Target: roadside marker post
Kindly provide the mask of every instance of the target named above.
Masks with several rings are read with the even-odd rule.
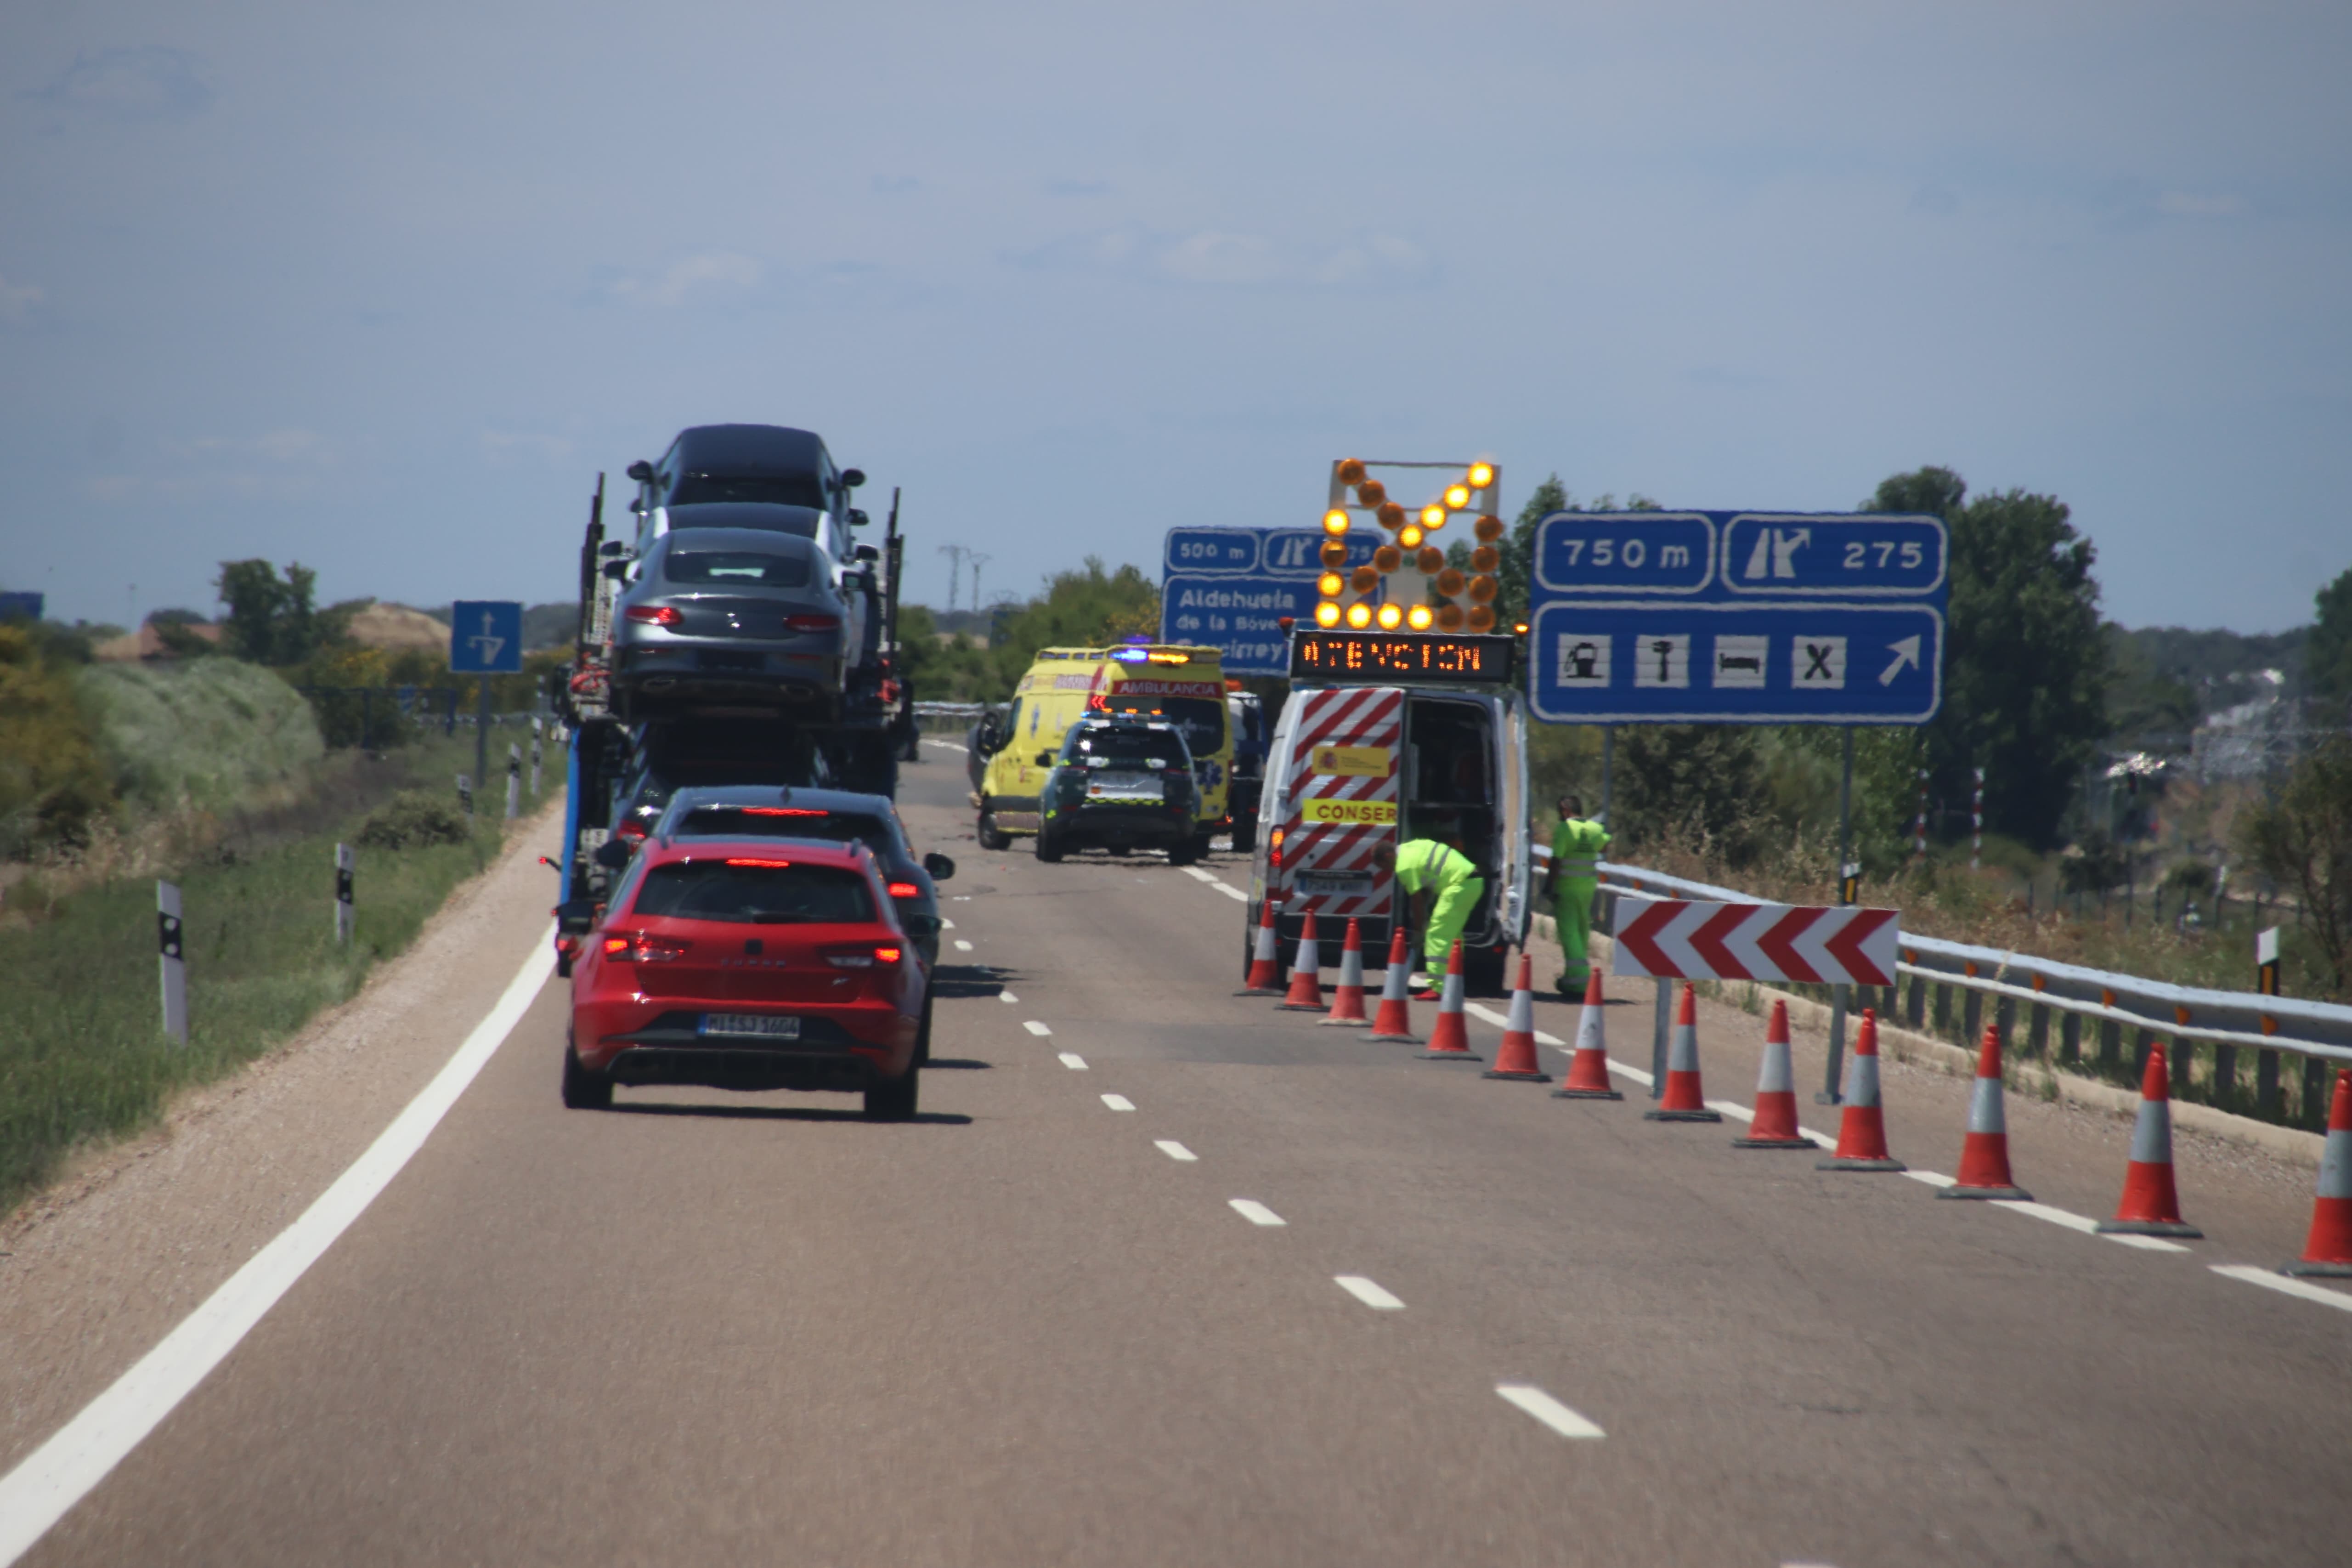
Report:
[[[354,935],[353,879],[355,866],[354,855],[349,845],[339,842],[335,847],[336,881],[335,886],[335,907],[336,938],[339,945],[349,943]]]
[[[189,1033],[184,968],[182,894],[178,886],[161,880],[156,883],[163,1026],[164,1034],[184,1047],[188,1042]]]
[[[521,752],[519,744],[509,743],[509,752],[505,816],[509,820],[518,818],[520,815],[521,774]]]
[[[530,792],[535,802],[541,793],[541,760],[545,724],[542,719],[535,716],[531,721],[530,774]]]
[[[456,775],[457,786],[463,810],[469,817],[474,815],[473,784],[471,776],[462,773]]]

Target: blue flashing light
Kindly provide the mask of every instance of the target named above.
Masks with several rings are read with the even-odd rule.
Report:
[[[1110,656],[1114,660],[1128,663],[1142,662],[1147,660],[1150,655],[1140,647],[1128,647],[1114,650]]]

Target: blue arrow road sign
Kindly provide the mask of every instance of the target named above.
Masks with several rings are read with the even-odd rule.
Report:
[[[522,605],[518,602],[485,601],[458,601],[453,605],[450,665],[453,673],[512,673],[520,671],[522,657]]]
[[[1940,608],[1931,604],[1788,602],[1707,603],[1622,599],[1587,602],[1557,600],[1537,610],[1530,632],[1530,703],[1537,717],[1558,723],[1671,722],[1917,724],[1933,716],[1939,703],[1944,621]]]

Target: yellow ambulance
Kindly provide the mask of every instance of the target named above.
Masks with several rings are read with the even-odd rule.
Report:
[[[1204,852],[1211,836],[1226,829],[1233,743],[1220,650],[1213,647],[1138,643],[1109,648],[1044,648],[1017,685],[1011,707],[993,734],[984,738],[989,759],[975,799],[978,842],[984,849],[1003,850],[1014,835],[1034,835],[1039,826],[1039,792],[1070,726],[1086,712],[1134,712],[1163,716],[1181,727],[1192,753],[1199,804],[1197,847]]]

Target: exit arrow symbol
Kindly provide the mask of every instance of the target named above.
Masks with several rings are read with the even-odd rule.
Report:
[[[1906,666],[1916,668],[1920,665],[1922,638],[1916,635],[1888,646],[1889,651],[1896,656],[1878,678],[1882,686],[1890,685],[1893,680]]]

